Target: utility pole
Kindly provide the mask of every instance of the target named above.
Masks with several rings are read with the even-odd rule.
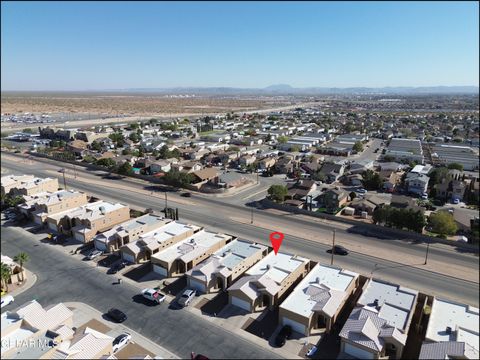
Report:
[[[427,261],[428,257],[429,247],[430,241],[428,241],[427,244],[426,252],[425,257],[424,265],[427,265]]]
[[[165,209],[169,208],[168,207],[168,205],[167,192],[165,191],[164,195],[165,193]]]
[[[76,170],[75,159],[73,163],[74,175],[75,180],[77,178],[77,174]]]
[[[332,245],[331,254],[331,265],[333,265],[334,261],[334,255],[335,239],[335,228],[333,231]]]
[[[59,171],[62,173],[63,177],[64,187],[66,191],[67,189],[67,188],[65,176],[65,168],[63,168]]]
[[[251,209],[251,224],[253,224],[253,217],[254,215],[253,210],[253,206]]]

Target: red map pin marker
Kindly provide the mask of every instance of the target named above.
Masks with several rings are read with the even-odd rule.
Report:
[[[282,242],[284,238],[284,234],[280,232],[272,232],[270,235],[270,239],[272,246],[274,250],[276,256],[280,248]]]

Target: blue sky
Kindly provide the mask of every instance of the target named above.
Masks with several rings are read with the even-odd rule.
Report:
[[[70,90],[196,86],[262,87],[281,83],[299,87],[316,86],[320,87],[478,85],[479,71],[479,4],[475,2],[233,2],[6,2],[1,4],[1,90]]]

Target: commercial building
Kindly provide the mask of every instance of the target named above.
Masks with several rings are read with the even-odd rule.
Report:
[[[462,165],[464,170],[479,170],[479,156],[475,153],[471,147],[445,144],[438,144],[433,146],[431,150],[433,163],[436,164],[448,166],[448,165],[453,163],[457,163]]]
[[[175,246],[171,246],[156,253],[151,256],[151,262],[153,271],[166,277],[171,277],[180,275],[190,270],[199,263],[206,259],[213,253],[228,243],[233,240],[233,236],[219,233],[210,232],[205,230],[201,230],[193,235],[175,244]]]
[[[250,312],[260,311],[278,304],[286,296],[286,292],[305,276],[309,269],[310,263],[308,259],[295,255],[284,253],[277,253],[276,255],[272,252],[244,273],[245,275],[228,288],[229,304],[236,306]]]
[[[407,161],[415,161],[420,164],[424,164],[424,159],[423,152],[420,140],[414,139],[394,138],[390,140],[390,144],[386,150],[384,155],[392,158],[398,161],[404,160]]]
[[[358,274],[350,271],[328,266],[317,264],[312,269],[279,307],[279,322],[283,325],[290,325],[294,331],[309,336],[312,332],[317,333],[329,332],[335,322],[338,315],[358,284]]]
[[[195,289],[200,292],[207,293],[217,290],[223,290],[230,286],[233,282],[252,266],[268,254],[268,247],[258,244],[236,239],[229,243],[214,253],[207,259],[186,272],[188,286]]]
[[[130,218],[130,211],[129,207],[119,203],[114,204],[103,201],[98,201],[80,207],[68,210],[48,216],[46,220],[48,228],[56,232],[72,236],[76,239],[85,243],[93,240],[94,236],[98,233],[110,229],[114,226],[127,220]]]
[[[193,235],[203,228],[194,225],[182,223],[177,221],[169,222],[147,233],[140,235],[136,241],[129,242],[120,248],[122,259],[131,263],[137,263],[141,261],[146,261],[150,260],[152,255]]]
[[[361,296],[339,334],[341,341],[341,352],[360,359],[376,359],[386,357],[401,358],[406,341],[411,321],[418,297],[418,292],[401,286],[374,279],[370,279],[365,285]]]
[[[479,309],[475,307],[446,300],[434,298],[431,309],[425,340],[422,346],[419,358],[422,359],[480,359],[479,346]]]
[[[96,249],[106,252],[111,252],[117,250],[126,244],[136,241],[143,235],[163,226],[171,221],[170,219],[166,219],[162,216],[151,214],[146,214],[136,218],[132,219],[115,226],[109,230],[96,235],[93,240]]]

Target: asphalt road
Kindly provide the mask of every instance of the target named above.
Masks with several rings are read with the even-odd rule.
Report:
[[[373,250],[371,256],[353,252],[345,257],[335,257],[335,264],[358,272],[398,283],[427,293],[478,306],[479,300],[478,294],[479,284],[446,275],[424,270],[421,263],[416,264],[408,260],[411,257],[425,257],[425,244],[415,244],[400,240],[384,240],[352,234],[336,223],[316,222],[289,215],[284,216],[254,209],[254,221],[281,225],[286,224],[294,228],[316,231],[319,239],[331,239],[331,230],[336,229],[337,243],[359,242],[374,249],[378,247],[396,254],[401,253],[405,261],[401,263],[378,257]],[[169,206],[179,207],[180,220],[203,225],[210,229],[228,233],[265,244],[269,244],[268,238],[270,231],[253,225],[232,221],[232,217],[250,218],[251,212],[247,207],[223,203],[221,198],[208,198],[196,196],[186,200],[195,202],[196,206],[186,205],[176,202],[178,194],[168,193]],[[68,179],[69,185],[86,192],[93,193],[107,200],[119,201],[138,208],[151,208],[158,211],[164,208],[164,200],[160,197],[154,197],[132,191],[128,192],[108,186],[110,180],[105,182],[106,186],[83,182],[78,179]],[[462,253],[449,246],[432,244],[429,250],[429,260],[458,265],[478,274],[478,257],[468,253]],[[289,236],[282,246],[283,250],[290,251],[317,261],[330,262],[330,256],[326,253],[327,245],[297,237]],[[53,176],[48,170],[58,170],[58,166],[43,161],[41,167],[2,159],[2,166],[18,173],[31,173],[41,176]],[[77,173],[85,180],[103,181],[101,177],[77,168]],[[132,190],[144,188],[136,180],[114,180],[130,186]]]
[[[187,311],[169,309],[166,304],[152,307],[133,301],[133,297],[138,294],[138,289],[125,282],[120,285],[113,285],[115,277],[110,276],[79,260],[66,254],[52,245],[40,242],[31,234],[21,228],[1,226],[1,243],[2,253],[12,257],[22,251],[31,255],[27,265],[28,269],[37,275],[37,281],[34,286],[15,298],[15,303],[3,309],[2,312],[13,308],[33,299],[38,300],[43,306],[63,302],[83,302],[103,312],[112,307],[119,308],[128,315],[125,325],[147,337],[156,343],[183,358],[189,358],[192,351],[214,358],[280,358],[275,353],[271,352]]]

